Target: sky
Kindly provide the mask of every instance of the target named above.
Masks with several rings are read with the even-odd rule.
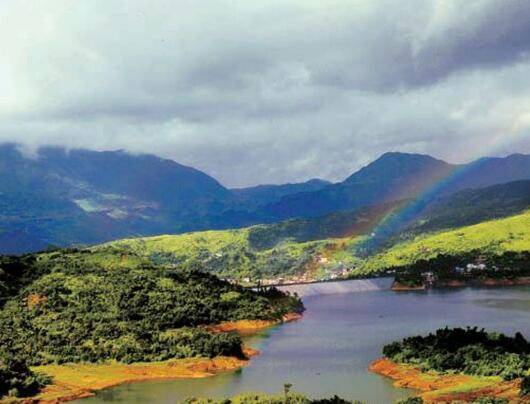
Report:
[[[153,153],[202,170],[229,187],[301,181],[316,177],[338,182],[387,151],[420,152],[460,164],[483,156],[530,152],[530,1],[521,0],[449,0],[267,1],[93,0],[0,0],[0,142],[17,142],[27,154],[35,157],[39,146],[49,145],[100,150],[124,149],[133,153]]]

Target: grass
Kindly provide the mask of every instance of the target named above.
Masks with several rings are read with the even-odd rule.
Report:
[[[178,257],[184,257],[197,256],[206,250],[212,254],[223,252],[228,248],[240,249],[248,247],[248,229],[239,229],[237,230],[209,231],[187,233],[179,235],[165,235],[145,238],[125,239],[109,244],[114,246],[127,248],[134,252],[145,254],[156,252],[162,252],[171,253]]]
[[[196,378],[212,376],[217,372],[235,370],[245,365],[246,361],[228,357],[218,357],[211,359],[198,358],[171,360],[172,361],[126,364],[115,362],[101,364],[73,364],[40,366],[31,368],[36,372],[44,373],[52,377],[53,381],[51,385],[45,387],[43,391],[33,398],[41,402],[54,402],[69,399],[91,396],[96,391],[125,383],[149,380],[179,378]]]

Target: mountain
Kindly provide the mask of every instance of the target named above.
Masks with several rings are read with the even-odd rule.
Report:
[[[0,146],[0,251],[15,253],[42,248],[50,244],[94,243],[135,234],[155,234],[162,232],[185,230],[186,218],[199,216],[222,206],[230,195],[229,191],[212,178],[198,170],[178,164],[173,161],[148,155],[132,155],[122,151],[110,152],[98,152],[83,150],[66,151],[59,148],[42,148],[36,157],[26,157],[12,145]]]
[[[488,220],[506,217],[523,212],[530,207],[530,180],[522,180],[480,188],[475,188],[458,191],[448,196],[440,197],[429,204],[412,225],[405,229],[404,232],[420,233],[463,226],[469,225]]]
[[[317,217],[338,211],[359,209],[361,207],[419,197],[425,206],[441,195],[448,195],[467,188],[479,188],[512,181],[530,179],[530,155],[517,154],[502,158],[484,158],[465,165],[453,165],[426,155],[391,152],[386,153],[376,160],[353,174],[342,182],[330,185],[320,190],[295,194],[286,196],[279,201],[260,208],[255,213],[256,217],[264,218],[271,222],[292,218],[304,218]]]
[[[66,150],[56,147],[41,148],[35,156],[25,156],[13,145],[2,145],[0,149],[0,253],[20,253],[44,249],[50,245],[95,244],[119,238],[214,229],[226,229],[281,222],[288,219],[310,219],[338,213],[334,218],[307,224],[296,224],[297,231],[305,237],[321,232],[332,236],[355,224],[357,211],[422,197],[421,211],[440,196],[447,196],[459,190],[482,187],[509,181],[530,179],[530,156],[518,154],[502,158],[485,158],[466,165],[453,165],[426,155],[402,153],[387,153],[341,182],[333,184],[317,179],[298,184],[268,185],[239,189],[228,189],[203,172],[154,155],[135,155],[120,151],[97,152],[86,150]],[[278,234],[286,234],[283,223]]]
[[[470,188],[479,188],[486,187],[497,184],[530,179],[530,155],[520,154],[513,154],[504,158],[490,157],[482,158],[461,167],[455,173],[453,178],[448,182],[446,192],[449,193]]]
[[[300,183],[292,183],[277,185],[260,185],[252,187],[235,189],[231,190],[237,199],[238,203],[246,205],[250,209],[276,202],[286,196],[304,192],[311,192],[318,191],[331,184],[330,182],[319,179],[312,179],[308,181]]]
[[[337,211],[356,209],[374,204],[378,204],[410,198],[422,191],[432,184],[448,176],[457,167],[425,155],[400,153],[386,153],[376,160],[358,171],[340,183],[330,185],[318,191],[301,193],[284,197],[280,201],[267,206],[262,209],[262,214],[279,220],[294,217],[317,217]]]
[[[125,237],[171,233],[179,233],[196,229],[225,228],[232,223],[217,220],[216,213],[230,211],[235,205],[240,210],[249,211],[301,190],[315,190],[325,185],[325,181],[313,180],[306,183],[256,187],[232,191],[222,186],[218,181],[199,170],[151,155],[135,155],[120,151],[97,152],[86,150],[67,150],[56,147],[41,148],[36,156],[24,156],[15,145],[5,144],[0,146],[0,253],[20,253],[41,250],[51,245],[92,244]]]

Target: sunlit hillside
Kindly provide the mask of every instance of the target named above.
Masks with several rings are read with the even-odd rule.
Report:
[[[274,280],[286,279],[302,281],[329,279],[360,276],[383,272],[392,267],[406,265],[421,259],[430,259],[441,253],[457,255],[479,249],[494,254],[500,254],[507,251],[530,251],[530,210],[522,214],[498,220],[494,220],[443,232],[419,235],[413,240],[398,244],[385,251],[371,257],[363,258],[356,256],[356,245],[362,237],[328,239],[298,243],[288,239],[280,242],[272,248],[260,249],[254,238],[257,229],[262,233],[267,226],[257,226],[236,230],[198,232],[179,235],[170,235],[122,240],[97,247],[92,250],[102,253],[110,249],[123,252],[122,259],[127,260],[140,258],[160,264],[173,265],[181,267],[197,267],[223,277],[251,281],[259,279]],[[126,252],[133,253],[129,257]]]
[[[517,252],[530,251],[530,210],[522,214],[498,220],[487,221],[479,224],[463,227],[449,231],[418,236],[414,240],[399,244],[365,261],[361,267],[363,271],[370,272],[377,271],[390,267],[410,264],[420,259],[429,259],[443,253],[456,255],[476,250],[480,250],[485,253],[500,254],[509,251]]]
[[[95,249],[102,251],[109,247],[130,252],[159,264],[169,264],[184,267],[195,266],[227,278],[255,280],[259,279],[278,280],[284,277],[295,278],[302,281],[340,277],[344,276],[355,267],[358,261],[354,253],[354,246],[359,238],[329,239],[297,243],[289,240],[281,241],[272,248],[260,249],[253,241],[252,236],[258,227],[236,230],[198,232],[179,235],[166,235],[153,237],[122,240],[104,245]]]

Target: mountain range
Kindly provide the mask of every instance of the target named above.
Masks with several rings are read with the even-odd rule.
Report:
[[[236,228],[260,223],[275,223],[290,219],[320,219],[328,215],[353,215],[357,212],[384,211],[383,207],[414,199],[426,193],[430,198],[426,206],[459,191],[530,179],[530,155],[516,154],[503,158],[483,158],[466,165],[453,165],[426,155],[391,152],[387,153],[341,182],[331,183],[317,179],[295,184],[268,185],[239,189],[229,189],[199,170],[151,155],[135,155],[122,151],[65,150],[57,147],[44,147],[34,156],[25,156],[14,144],[0,145],[0,253],[20,253],[42,249],[52,245],[91,244],[127,237],[186,232],[196,230]],[[529,190],[523,187],[521,193]]]

